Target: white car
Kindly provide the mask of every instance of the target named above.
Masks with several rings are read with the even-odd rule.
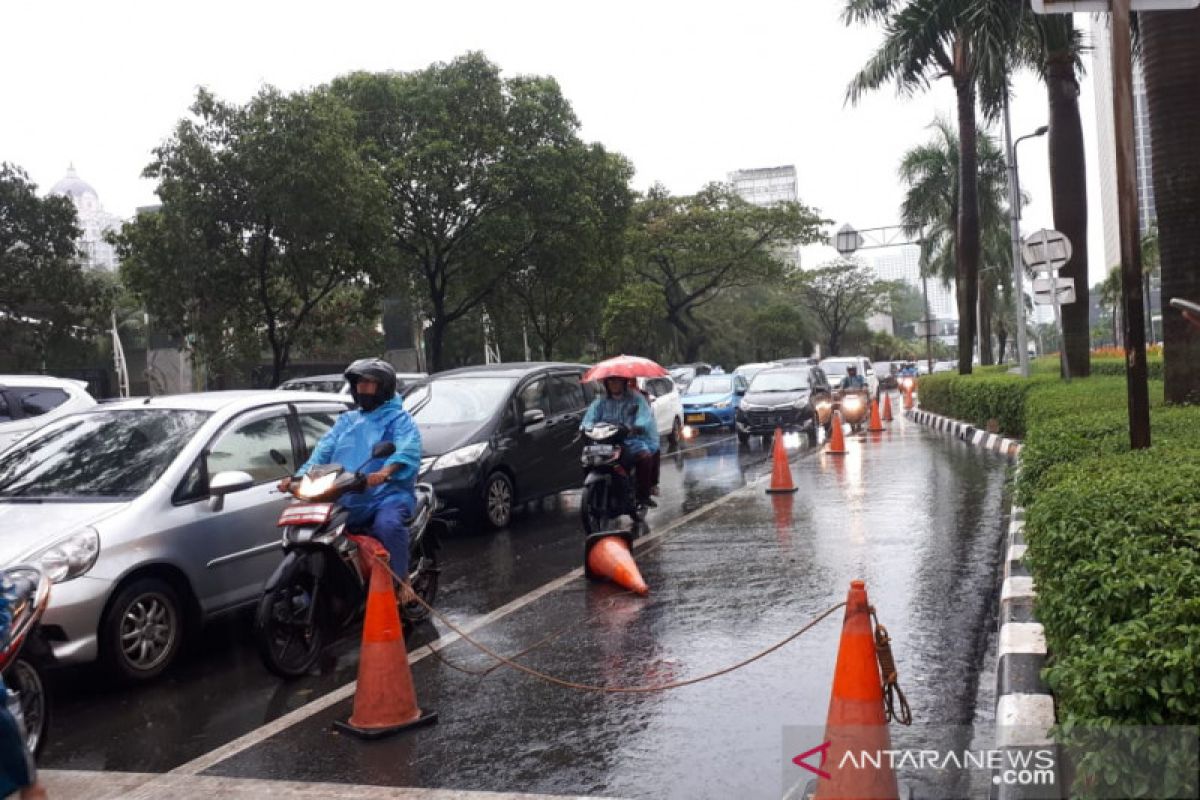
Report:
[[[95,406],[97,401],[86,391],[86,382],[45,376],[24,376],[0,375],[0,452],[17,440],[63,416]]]
[[[779,362],[771,362],[751,363],[739,365],[734,371],[734,375],[740,375],[745,378],[748,383],[752,382],[755,376],[762,371],[782,366]]]
[[[852,366],[856,367],[859,375],[865,379],[866,385],[871,395],[876,396],[880,387],[871,361],[865,357],[859,356],[852,357],[835,357],[822,360],[819,365],[824,371],[832,388],[836,390],[847,373],[848,367]]]
[[[668,377],[658,378],[638,378],[638,387],[649,396],[652,410],[655,416],[659,435],[667,437],[669,444],[675,445],[682,441],[683,413],[679,390],[672,378]]]

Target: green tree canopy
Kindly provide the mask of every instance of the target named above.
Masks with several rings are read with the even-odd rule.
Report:
[[[857,260],[839,259],[819,268],[798,274],[796,278],[799,302],[811,312],[823,332],[828,355],[839,355],[843,336],[852,324],[865,322],[865,318],[886,305],[888,293],[894,288],[892,284],[876,280],[870,268]]]

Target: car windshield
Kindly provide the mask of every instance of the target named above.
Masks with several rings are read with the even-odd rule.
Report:
[[[826,362],[821,362],[820,366],[825,372],[828,377],[833,378],[840,378],[846,376],[848,367],[855,366],[852,362],[847,362],[830,361]]]
[[[404,399],[404,405],[420,425],[445,425],[482,422],[492,417],[510,393],[516,381],[511,378],[470,377],[459,377],[434,380],[414,388]]]
[[[49,497],[126,498],[135,497],[150,488],[211,414],[190,410],[149,408],[90,412],[67,417],[44,428],[0,455],[0,498],[45,498]]]
[[[684,395],[689,396],[724,393],[732,393],[733,377],[729,375],[708,375],[696,377],[685,391]]]
[[[764,371],[755,376],[749,387],[749,392],[790,392],[807,391],[809,387],[807,374],[799,371],[791,371],[773,370],[771,371]]]

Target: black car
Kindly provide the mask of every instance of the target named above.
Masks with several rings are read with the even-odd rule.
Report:
[[[778,427],[787,432],[806,432],[810,445],[817,442],[817,427],[824,425],[831,406],[832,390],[820,367],[781,367],[762,371],[756,375],[738,406],[736,414],[737,434],[740,442],[747,443],[751,435],[770,437]]]
[[[591,399],[591,388],[579,381],[586,367],[572,363],[508,363],[463,368],[438,373],[408,390],[404,402],[422,432],[423,453],[420,480],[433,484],[443,505],[439,514],[482,522],[496,530],[509,524],[515,505],[581,486],[579,425]]]

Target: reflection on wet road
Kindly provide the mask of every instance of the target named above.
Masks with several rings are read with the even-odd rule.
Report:
[[[900,675],[917,720],[911,729],[892,728],[895,746],[967,746],[948,726],[973,724],[979,667],[993,615],[1006,463],[898,420],[887,434],[849,437],[849,455],[839,458],[800,447],[792,461],[798,494],[772,498],[753,483],[768,470],[767,455],[758,445],[740,454],[735,440],[710,440],[663,459],[661,507],[651,514],[652,530],[717,500],[724,500],[636,553],[652,595],[641,599],[577,579],[479,630],[478,639],[500,652],[516,653],[565,628],[565,635],[521,657],[531,667],[583,683],[640,687],[698,675],[729,665],[784,638],[844,596],[851,578],[865,578],[872,602],[893,636]],[[670,692],[636,695],[571,692],[502,668],[485,678],[469,676],[427,657],[413,667],[421,703],[441,713],[437,726],[370,746],[332,734],[328,724],[350,712],[344,701],[210,768],[206,774],[458,789],[640,797],[780,797],[783,726],[823,728],[840,625],[837,616],[761,662],[715,680]],[[66,695],[60,718],[66,730],[46,753],[53,765],[86,768],[164,770],[196,756],[354,678],[354,643],[347,642],[326,674],[285,686],[265,675],[249,647],[243,625],[232,623],[208,634],[204,648],[168,681],[152,687],[106,693],[90,682]],[[569,493],[521,516],[510,530],[494,535],[457,532],[448,537],[441,607],[456,620],[473,621],[579,565],[578,496]],[[475,670],[491,662],[460,640],[445,649],[446,659]],[[923,796],[964,794],[961,776],[947,773],[924,787]],[[149,723],[153,742],[131,744],[122,733]]]

